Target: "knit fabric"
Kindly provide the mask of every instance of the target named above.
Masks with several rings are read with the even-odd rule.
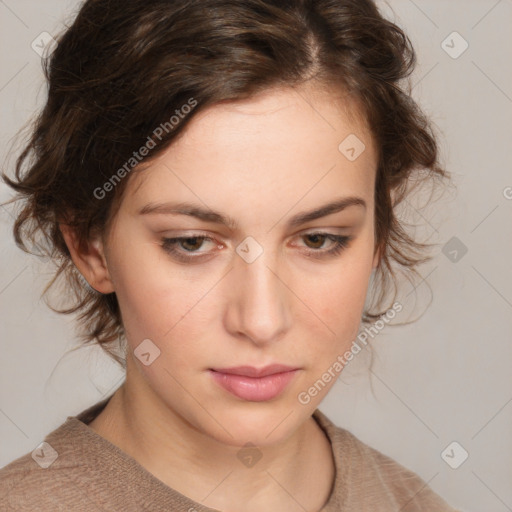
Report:
[[[79,512],[106,511],[138,512],[142,511],[213,512],[214,510],[192,500],[166,485],[143,467],[133,458],[94,431],[87,425],[103,410],[110,396],[74,416],[68,416],[65,422],[46,436],[40,449],[22,456],[0,470],[0,511]],[[422,479],[393,460],[362,442],[346,430],[336,426],[317,409],[312,415],[329,439],[332,447],[336,471],[335,482],[328,502],[319,512],[457,512],[434,493]]]

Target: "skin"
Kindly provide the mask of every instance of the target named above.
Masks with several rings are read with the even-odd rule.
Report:
[[[291,511],[300,509],[317,512],[327,501],[336,475],[329,440],[311,416],[335,380],[307,404],[298,402],[298,393],[305,391],[350,347],[358,332],[371,272],[379,264],[374,235],[374,186],[377,161],[374,144],[361,115],[349,116],[347,108],[356,106],[313,84],[297,89],[271,89],[246,101],[219,104],[197,114],[177,141],[151,162],[147,169],[131,176],[120,209],[104,236],[91,239],[87,248],[79,250],[73,233],[64,225],[60,225],[74,262],[91,286],[103,293],[117,292],[128,342],[126,380],[90,427],[129,454],[164,483],[204,505],[227,511]],[[241,365],[263,366],[276,362],[300,368],[282,394],[273,400],[257,402],[238,399],[214,382],[208,369]],[[147,203],[186,201],[227,214],[238,222],[237,229],[183,215],[137,213]],[[355,206],[291,228],[285,223],[293,216],[346,196],[363,197],[367,207]],[[186,241],[176,249],[186,256],[187,249],[204,255],[191,263],[179,261],[162,247],[162,237],[209,236],[215,241]],[[349,134],[356,134],[367,147],[355,161],[350,161],[337,148]],[[317,231],[354,237],[338,255],[313,256],[334,247],[329,238],[310,238]],[[132,351],[147,338],[162,352],[149,366],[143,365]],[[241,258],[235,250],[250,235],[264,251],[252,264]],[[248,441],[257,446],[263,457],[251,468],[242,465],[236,454]]]

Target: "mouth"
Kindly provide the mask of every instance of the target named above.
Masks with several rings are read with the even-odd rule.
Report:
[[[300,369],[284,365],[273,364],[262,368],[258,368],[247,366],[243,366],[228,368],[220,368],[210,369],[210,373],[214,381],[224,389],[242,400],[258,402],[267,401],[276,398],[283,392],[290,382]]]

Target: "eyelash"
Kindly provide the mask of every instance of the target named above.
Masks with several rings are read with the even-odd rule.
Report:
[[[307,237],[325,237],[335,244],[331,249],[325,250],[309,249],[305,251],[313,258],[320,258],[340,255],[343,250],[347,248],[353,237],[344,235],[338,235],[330,233],[320,232],[312,232],[302,236],[302,238]],[[168,238],[162,238],[162,246],[165,252],[171,255],[178,260],[184,262],[190,262],[193,260],[199,259],[206,255],[205,252],[199,256],[193,256],[185,255],[187,253],[194,254],[194,251],[185,251],[185,254],[177,248],[176,250],[176,245],[184,241],[190,240],[213,241],[211,237],[200,235],[197,236]]]

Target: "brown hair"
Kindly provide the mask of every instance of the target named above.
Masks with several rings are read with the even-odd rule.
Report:
[[[95,232],[103,233],[115,214],[132,168],[143,169],[133,158],[141,147],[151,147],[150,158],[160,155],[185,128],[195,114],[221,101],[242,100],[275,86],[297,86],[312,78],[346,93],[360,105],[379,152],[375,192],[375,236],[382,255],[375,277],[374,307],[380,311],[364,310],[364,323],[378,318],[391,287],[397,292],[395,267],[417,275],[417,265],[431,258],[424,253],[428,246],[413,239],[396,216],[395,208],[405,199],[411,182],[448,176],[438,163],[438,151],[431,125],[402,83],[412,72],[416,59],[410,40],[398,26],[383,17],[372,0],[88,0],[83,4],[73,24],[59,37],[57,49],[43,62],[49,88],[46,105],[35,122],[31,137],[16,163],[15,179],[2,177],[17,193],[23,204],[13,227],[16,244],[27,252],[36,247],[57,264],[57,270],[43,296],[61,275],[65,278],[68,307],[53,310],[63,313],[79,312],[78,323],[83,329],[81,337],[85,343],[96,341],[117,361],[124,364],[110,349],[113,342],[120,341],[124,334],[116,293],[102,295],[91,288],[77,272],[57,223],[63,220],[74,228],[82,244]]]

